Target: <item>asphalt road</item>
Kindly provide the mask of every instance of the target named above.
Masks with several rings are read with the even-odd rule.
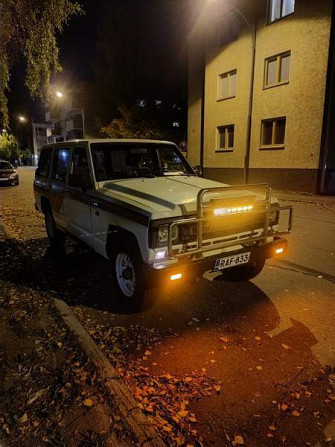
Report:
[[[102,335],[110,326],[133,331],[137,324],[142,331],[154,331],[163,335],[158,342],[150,346],[150,356],[143,356],[141,340],[134,351],[129,350],[129,357],[142,357],[149,374],[156,375],[164,371],[177,376],[203,371],[222,383],[222,393],[190,403],[190,408],[197,416],[195,427],[204,439],[204,446],[231,446],[236,436],[241,436],[246,445],[254,447],[287,445],[291,447],[335,445],[335,409],[331,399],[326,399],[333,387],[329,376],[335,361],[335,205],[301,201],[287,195],[283,204],[294,204],[294,229],[289,238],[290,248],[286,260],[269,260],[261,274],[252,281],[233,284],[222,282],[220,274],[207,274],[195,284],[186,284],[160,292],[157,304],[149,311],[136,315],[122,315],[114,300],[108,277],[110,272],[108,262],[91,253],[80,253],[70,247],[62,258],[52,257],[48,252],[43,220],[33,209],[32,169],[21,169],[21,184],[17,187],[1,187],[0,192],[0,210],[5,224],[13,231],[32,257],[37,260],[57,291],[71,305],[82,322],[93,333],[97,327]],[[282,404],[288,405],[288,410],[283,410]]]

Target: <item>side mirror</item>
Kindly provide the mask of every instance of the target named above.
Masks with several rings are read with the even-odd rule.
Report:
[[[194,170],[199,177],[203,177],[203,170],[201,166],[199,165],[197,165],[193,167]]]

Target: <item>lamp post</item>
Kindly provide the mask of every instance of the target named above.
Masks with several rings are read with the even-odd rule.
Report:
[[[256,39],[256,23],[253,27],[241,10],[230,2],[226,2],[229,3],[234,12],[240,16],[247,26],[250,32],[252,40],[251,63],[250,83],[248,103],[247,130],[246,128],[246,139],[244,156],[243,175],[243,182],[247,185],[249,178],[250,146],[251,142],[252,111],[253,105],[254,76],[255,70]],[[202,90],[201,113],[201,123],[200,161],[201,171],[203,171],[204,149],[204,127],[205,119],[204,121],[205,109],[205,93],[206,71],[206,47],[204,47],[203,75]],[[204,0],[210,3],[215,3],[220,0]]]
[[[31,152],[32,145],[34,149],[34,126],[33,119],[32,117],[28,118],[24,115],[20,114],[17,118],[20,124],[25,125],[26,129],[26,125],[30,123],[31,123],[32,127],[32,134],[26,132],[26,135],[25,140],[27,144],[27,148],[28,152]],[[36,165],[36,159],[35,157],[32,153],[29,157],[27,156],[28,160],[29,160],[28,164],[35,165]],[[34,153],[35,155],[35,150]]]

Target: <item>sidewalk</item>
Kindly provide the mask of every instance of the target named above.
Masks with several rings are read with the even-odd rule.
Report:
[[[309,203],[322,204],[326,205],[335,206],[335,196],[327,195],[320,195],[311,193],[303,192],[295,192],[279,190],[273,189],[273,195],[279,199],[279,201],[307,202]]]
[[[0,409],[0,443],[2,447],[17,446],[34,447],[38,445],[65,445],[69,447],[90,446],[118,447],[136,445],[129,430],[125,425],[117,407],[111,398],[106,399],[102,384],[93,366],[71,335],[50,301],[46,292],[36,289],[29,278],[34,274],[13,242],[6,237],[0,223]]]

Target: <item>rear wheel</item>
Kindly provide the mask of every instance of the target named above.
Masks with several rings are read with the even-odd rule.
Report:
[[[224,279],[229,282],[233,282],[246,281],[251,279],[257,276],[261,272],[263,268],[265,263],[265,259],[261,259],[247,264],[231,268],[226,270],[222,270],[221,272]]]
[[[148,288],[148,284],[146,267],[142,259],[135,242],[125,242],[124,244],[119,243],[113,248],[111,257],[114,280],[117,292],[118,298],[123,308],[129,312],[137,312],[145,310],[152,306],[154,299],[154,291]]]
[[[44,211],[45,223],[46,229],[49,241],[51,246],[55,248],[62,248],[65,242],[65,234],[59,230],[57,229],[53,215],[51,210],[49,207]]]

